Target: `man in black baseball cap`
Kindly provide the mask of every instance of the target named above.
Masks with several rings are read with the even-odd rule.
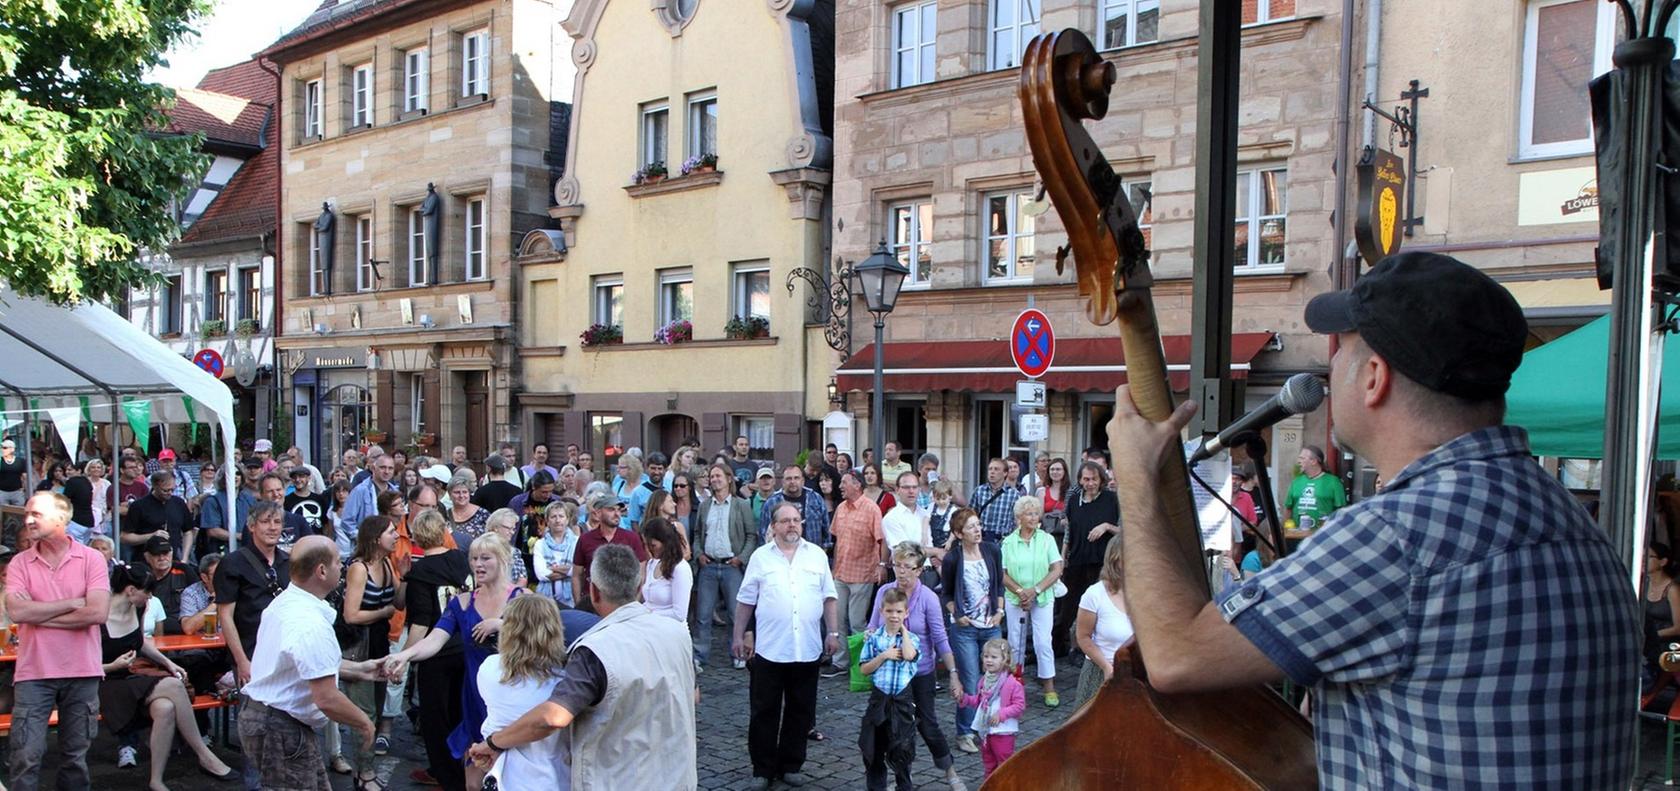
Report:
[[[143,559],[152,575],[151,593],[161,606],[163,613],[162,629],[164,634],[183,634],[180,606],[181,593],[198,580],[197,570],[192,566],[174,561],[174,549],[168,538],[160,535],[154,535],[146,541],[143,547]]]
[[[1632,773],[1639,623],[1627,596],[1626,573],[1606,539],[1568,491],[1531,458],[1525,431],[1504,424],[1505,394],[1526,345],[1526,321],[1514,298],[1486,274],[1444,255],[1411,252],[1385,259],[1351,289],[1316,296],[1305,309],[1308,327],[1337,339],[1330,380],[1335,439],[1375,467],[1383,492],[1337,511],[1295,552],[1208,603],[1200,575],[1184,572],[1157,490],[1161,460],[1174,452],[1195,405],[1188,402],[1162,423],[1140,416],[1125,386],[1119,389],[1108,436],[1124,512],[1127,605],[1152,686],[1164,692],[1200,692],[1288,679],[1314,690],[1319,786],[1356,787],[1370,784],[1372,767],[1381,767],[1384,786],[1457,789],[1497,777],[1521,777],[1542,787],[1603,788],[1626,786]],[[1525,704],[1537,689],[1566,707]]]

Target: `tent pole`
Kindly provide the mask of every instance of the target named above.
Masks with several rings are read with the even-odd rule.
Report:
[[[120,426],[118,422],[121,409],[119,398],[114,395],[110,407],[111,412],[110,429],[112,462],[111,467],[113,500],[111,506],[111,512],[113,528],[111,538],[119,556],[126,560],[133,561],[128,547],[121,540],[121,492],[116,489],[120,481],[121,459]],[[96,533],[100,526],[95,526]]]

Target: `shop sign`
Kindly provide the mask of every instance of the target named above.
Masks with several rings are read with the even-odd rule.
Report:
[[[1596,167],[1592,166],[1548,171],[1526,173],[1519,175],[1518,225],[1523,226],[1599,222],[1599,199]]]
[[[1372,265],[1400,250],[1405,224],[1401,215],[1405,186],[1405,161],[1400,157],[1383,149],[1369,149],[1367,155],[1357,167],[1358,200],[1355,236],[1361,255],[1368,265]]]
[[[319,369],[324,368],[362,368],[366,366],[366,351],[362,348],[324,348],[322,349],[304,349],[296,352],[302,361],[302,367]]]

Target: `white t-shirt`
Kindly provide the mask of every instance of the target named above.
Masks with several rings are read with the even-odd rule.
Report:
[[[1099,581],[1089,587],[1082,596],[1078,606],[1080,610],[1095,613],[1097,619],[1092,635],[1092,641],[1103,655],[1110,657],[1123,645],[1133,638],[1133,627],[1129,617],[1115,606],[1103,582]]]
[[[570,728],[556,731],[547,737],[500,754],[489,773],[498,779],[499,787],[513,791],[520,789],[570,789]],[[502,684],[501,655],[491,655],[481,666],[476,679],[477,687],[486,707],[486,715],[480,735],[488,736],[518,720],[536,706],[548,700],[559,679],[558,674],[543,680],[525,679],[513,684]]]
[[[642,593],[644,604],[654,613],[685,623],[693,586],[692,571],[686,562],[676,562],[671,578],[667,579],[659,575],[660,559],[651,557],[646,563]]]
[[[909,542],[919,546],[931,546],[931,537],[921,514],[913,508],[899,503],[882,516],[882,531],[885,542],[889,549],[896,548],[900,543]]]

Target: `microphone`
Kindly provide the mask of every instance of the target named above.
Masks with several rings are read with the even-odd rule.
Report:
[[[1289,378],[1278,393],[1257,408],[1237,420],[1202,445],[1187,461],[1191,465],[1211,457],[1244,439],[1247,435],[1277,423],[1290,416],[1317,410],[1324,398],[1324,386],[1318,378],[1310,374],[1302,373]]]

